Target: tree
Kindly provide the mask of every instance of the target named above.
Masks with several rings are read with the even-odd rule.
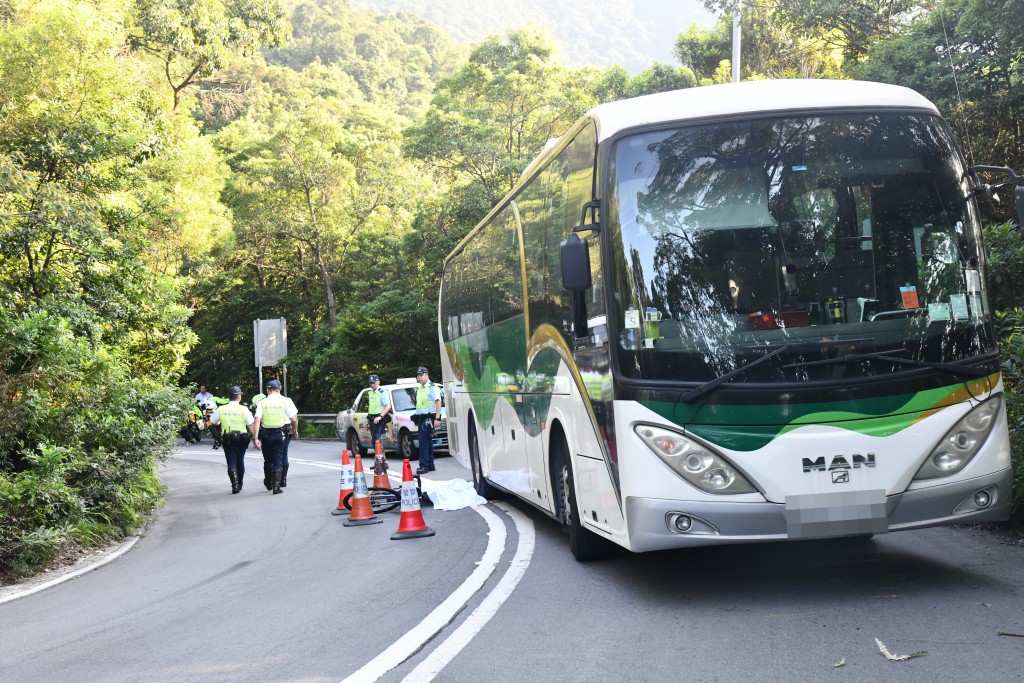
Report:
[[[743,0],[744,30],[765,28],[770,25],[757,21],[757,17],[769,17],[772,27],[784,29],[794,37],[805,36],[822,45],[824,51],[834,48],[841,51],[846,62],[854,62],[863,56],[873,44],[896,36],[900,29],[907,25],[922,9],[922,0]],[[734,15],[739,0],[703,0],[708,9]]]
[[[468,180],[483,187],[492,205],[511,188],[524,167],[543,147],[546,141],[561,134],[594,102],[571,85],[571,72],[552,62],[554,48],[549,38],[536,30],[524,29],[509,33],[505,38],[491,37],[481,43],[471,54],[467,63],[454,75],[438,83],[435,96],[423,121],[407,130],[405,150],[409,156],[430,163],[449,180]]]
[[[21,575],[43,565],[68,545],[94,545],[136,530],[160,500],[155,461],[170,450],[186,398],[175,387],[194,336],[185,325],[189,311],[180,303],[182,280],[151,268],[151,236],[180,220],[161,198],[178,178],[159,177],[160,161],[175,156],[185,168],[199,131],[187,121],[168,121],[145,85],[147,69],[124,52],[126,33],[115,4],[45,1],[20,5],[13,20],[0,31],[0,303],[0,418],[8,427],[0,432],[0,576]]]
[[[136,26],[129,40],[132,46],[156,57],[160,62],[166,82],[171,89],[173,102],[172,112],[177,112],[185,91],[207,81],[225,67],[230,56],[236,54],[249,56],[257,53],[261,46],[277,44],[284,39],[287,24],[278,0],[134,0]]]
[[[855,77],[899,84],[914,88],[934,101],[957,133],[972,163],[993,163],[1021,168],[1024,163],[1024,18],[1013,3],[996,3],[980,0],[946,0],[915,22],[897,38],[876,45],[862,63],[852,66],[848,71]]]

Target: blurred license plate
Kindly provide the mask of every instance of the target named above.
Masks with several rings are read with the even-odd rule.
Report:
[[[843,491],[787,496],[785,506],[788,536],[792,538],[815,538],[884,533],[888,531],[885,490],[880,489],[864,491]]]

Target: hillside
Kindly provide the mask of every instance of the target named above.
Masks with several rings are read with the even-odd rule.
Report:
[[[499,33],[530,23],[542,26],[552,34],[560,47],[566,63],[573,66],[590,65],[603,67],[620,64],[633,73],[645,70],[652,62],[675,63],[672,50],[676,36],[692,24],[710,25],[715,19],[698,0],[558,0],[504,0],[500,2],[480,2],[476,0],[352,0],[355,4],[368,6],[382,12],[409,11],[445,28],[457,42],[475,42],[490,34]]]

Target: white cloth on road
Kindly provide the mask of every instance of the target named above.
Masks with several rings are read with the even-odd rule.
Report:
[[[443,481],[437,481],[425,479],[421,479],[421,487],[428,496],[436,510],[456,510],[475,505],[486,504],[487,500],[477,494],[471,482],[463,479],[455,479]]]

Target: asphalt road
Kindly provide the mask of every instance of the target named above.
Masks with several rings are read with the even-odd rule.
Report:
[[[576,564],[559,526],[521,504],[501,503],[456,511],[422,510],[435,537],[392,541],[400,513],[386,513],[381,524],[347,529],[330,511],[338,505],[338,442],[295,442],[286,493],[275,497],[262,489],[259,454],[251,449],[245,491],[232,497],[220,452],[203,444],[184,449],[162,469],[168,501],[142,539],[125,555],[76,579],[0,605],[0,681],[507,681],[1003,681],[1024,679],[1024,636],[1024,619],[1024,549],[1018,541],[985,529],[942,528],[880,536],[868,541],[824,541],[695,549],[619,557],[599,563]],[[450,458],[439,458],[433,479],[469,478],[469,473]],[[878,649],[876,637],[895,655],[927,651],[906,661],[888,661]]]

